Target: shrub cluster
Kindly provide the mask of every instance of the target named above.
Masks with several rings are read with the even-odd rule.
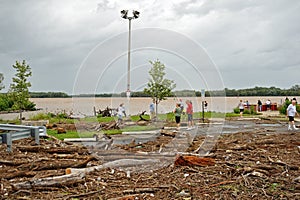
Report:
[[[291,101],[290,100],[286,100],[282,105],[278,107],[278,109],[282,115],[283,114],[286,115],[286,112],[287,108],[291,103]],[[300,105],[298,104],[297,103],[296,109],[299,114],[300,112]]]

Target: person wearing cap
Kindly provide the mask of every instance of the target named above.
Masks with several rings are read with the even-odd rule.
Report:
[[[298,112],[297,114],[296,105],[296,100],[292,100],[292,102],[287,108],[287,116],[289,119],[288,131],[289,130],[298,130],[298,128],[296,128],[294,121],[294,119],[295,115],[299,116]]]

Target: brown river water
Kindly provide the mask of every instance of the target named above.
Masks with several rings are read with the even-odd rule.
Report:
[[[117,108],[120,103],[124,103],[127,114],[137,114],[143,111],[147,111],[149,114],[149,106],[151,102],[151,98],[120,98],[115,97],[111,98],[34,98],[30,100],[35,103],[37,108],[42,110],[31,112],[25,112],[24,115],[27,118],[40,112],[49,112],[58,113],[64,111],[68,114],[72,112],[75,116],[92,116],[94,112],[94,108],[103,110],[107,107],[112,108]],[[191,100],[193,104],[194,110],[196,112],[202,110],[202,101],[207,101],[208,105],[206,110],[210,111],[223,112],[232,112],[233,108],[237,107],[240,99],[244,101],[248,100],[250,104],[256,104],[259,98],[264,104],[269,98],[272,103],[282,104],[286,98],[282,96],[280,97],[206,97],[203,99],[200,97],[185,97],[181,98],[184,105],[186,100]],[[158,107],[158,113],[165,113],[173,111],[177,102],[179,102],[180,98],[169,98],[166,100],[161,102]],[[0,114],[0,119],[13,119],[18,117],[18,113],[10,113],[6,114]],[[295,98],[300,99],[299,96]]]

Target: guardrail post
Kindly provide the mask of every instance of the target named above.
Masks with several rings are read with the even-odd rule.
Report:
[[[39,127],[33,127],[35,128],[31,128],[31,136],[35,138],[35,144],[40,144],[39,141]]]
[[[2,135],[1,133],[2,143],[2,144],[6,144],[7,140],[7,133],[3,133]]]
[[[7,133],[6,135],[5,133],[6,137],[7,151],[10,152],[12,152],[12,137],[11,133]]]
[[[46,136],[47,136],[47,130],[45,126],[39,126],[39,135],[43,137]]]
[[[12,152],[12,140],[11,135],[10,133],[6,133],[1,135],[2,139],[2,143],[4,144],[4,142],[7,146],[7,150],[8,152]]]

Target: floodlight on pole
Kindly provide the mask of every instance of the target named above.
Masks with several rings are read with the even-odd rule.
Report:
[[[131,41],[131,20],[133,19],[137,19],[139,17],[140,13],[139,11],[133,10],[132,11],[126,10],[122,10],[121,13],[121,17],[129,20],[129,27],[128,44],[128,58],[127,75],[127,89],[126,94],[129,99],[130,95],[130,64],[130,59]]]

